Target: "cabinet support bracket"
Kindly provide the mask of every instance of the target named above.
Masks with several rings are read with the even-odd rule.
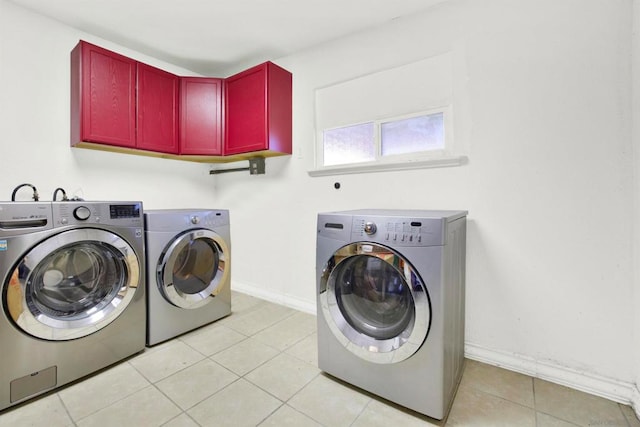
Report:
[[[210,175],[220,174],[224,173],[242,171],[249,171],[251,175],[265,174],[265,158],[261,157],[249,158],[249,167],[236,168],[209,170]]]

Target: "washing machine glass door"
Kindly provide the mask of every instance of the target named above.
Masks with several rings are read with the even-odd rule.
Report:
[[[226,243],[219,235],[210,230],[192,230],[177,237],[165,249],[160,257],[157,269],[158,286],[165,299],[179,308],[192,309],[201,307],[213,300],[228,279],[229,271],[228,259],[229,253]]]
[[[430,303],[425,285],[411,264],[393,249],[375,243],[357,242],[345,246],[336,251],[326,264],[321,279],[319,297],[324,317],[333,333],[348,350],[366,360],[377,363],[396,363],[409,357],[418,350],[428,335],[430,323]]]
[[[45,240],[29,251],[12,270],[6,292],[6,299],[13,302],[8,308],[8,314],[19,328],[30,335],[47,340],[69,340],[89,335],[103,328],[115,320],[125,309],[132,300],[140,282],[140,266],[137,255],[131,246],[119,236],[106,230],[86,228],[66,231]]]

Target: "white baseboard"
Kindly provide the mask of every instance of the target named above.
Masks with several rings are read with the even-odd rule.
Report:
[[[231,287],[233,291],[237,291],[252,296],[289,307],[297,310],[311,314],[316,314],[316,304],[293,296],[278,294],[250,284],[232,281]]]
[[[465,357],[482,362],[514,371],[562,385],[624,404],[632,404],[637,414],[640,407],[640,393],[634,384],[580,371],[545,361],[540,361],[526,356],[493,350],[468,342],[465,345]],[[634,399],[634,389],[637,396]]]

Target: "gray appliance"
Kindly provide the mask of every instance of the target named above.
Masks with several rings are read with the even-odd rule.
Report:
[[[371,209],[318,214],[316,271],[319,368],[335,377],[408,408],[434,418],[443,419],[448,411],[462,374],[464,358],[464,323],[466,211],[376,210]]]
[[[229,214],[227,210],[180,209],[176,210],[149,210],[145,212],[145,226],[148,276],[147,309],[147,345],[151,346],[217,320],[231,313],[230,266],[230,229]]]
[[[1,287],[0,334],[0,410],[97,371],[145,349],[145,315],[144,238],[142,202],[68,202],[0,202],[0,283]]]

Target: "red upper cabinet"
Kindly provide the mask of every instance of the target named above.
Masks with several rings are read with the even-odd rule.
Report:
[[[136,61],[91,44],[81,41],[71,52],[71,144],[75,145],[83,141],[101,143],[117,146],[128,147],[135,147],[135,131],[136,127],[135,112]]]
[[[178,76],[142,63],[137,63],[137,139],[136,148],[151,151],[175,154],[179,153],[178,134],[178,124],[179,80]]]
[[[235,161],[254,156],[269,156],[292,154],[292,74],[269,61],[225,79],[204,77],[181,77],[80,40],[71,53],[71,145],[89,148],[199,161]]]
[[[285,154],[291,154],[292,150],[292,74],[282,68],[270,62],[266,62],[225,79],[225,138],[224,155],[230,155],[265,150]]]
[[[222,155],[222,94],[223,80],[218,78],[182,77],[180,81],[180,154],[191,155]]]

